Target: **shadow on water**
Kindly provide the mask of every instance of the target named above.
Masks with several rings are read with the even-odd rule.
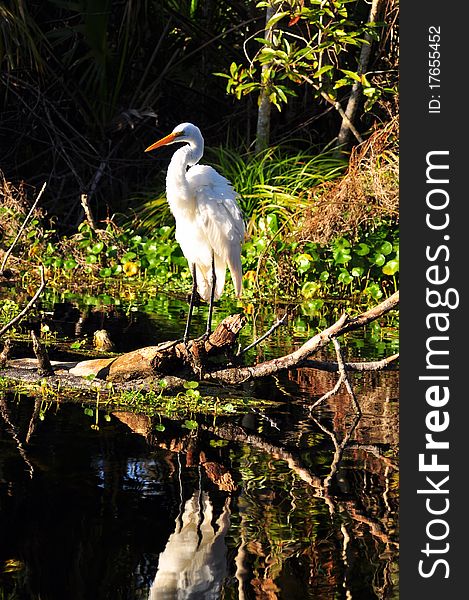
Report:
[[[398,380],[396,372],[354,374],[353,383],[363,414],[355,418],[350,399],[343,389],[311,414],[307,406],[335,385],[337,374],[299,368],[279,380],[247,386],[249,394],[278,401],[275,405],[229,417],[197,416],[198,428],[189,430],[183,423],[163,416],[152,417],[108,407],[91,414],[89,408],[0,390],[0,598],[42,600],[63,599],[263,599],[398,599],[398,402]],[[135,345],[138,331],[159,330],[165,340],[178,323],[177,303],[174,307],[174,327],[152,314],[90,310],[90,319],[116,319],[131,329]],[[366,350],[358,337],[349,343],[350,358],[375,356],[377,349]],[[73,338],[82,309],[71,318],[57,319]]]

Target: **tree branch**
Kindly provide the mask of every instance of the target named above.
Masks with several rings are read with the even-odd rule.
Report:
[[[2,275],[4,271],[5,266],[10,255],[13,249],[30,219],[44,191],[47,183],[45,181],[33,204],[30,210],[26,216],[22,224],[19,229],[17,234],[13,242],[6,252],[3,258],[2,262],[0,266],[0,275]]]
[[[312,337],[297,350],[285,356],[267,361],[251,367],[229,368],[205,373],[203,379],[209,381],[215,381],[219,383],[238,384],[248,380],[273,375],[281,371],[299,366],[306,359],[329,343],[330,339],[359,328],[380,317],[397,306],[399,301],[399,292],[395,292],[392,296],[373,308],[354,318],[350,318],[346,312],[333,325]]]
[[[41,278],[41,283],[37,291],[23,310],[0,330],[0,337],[6,333],[9,329],[23,318],[31,309],[34,305],[37,300],[42,293],[46,285],[44,270],[44,268],[41,264],[40,268]]]

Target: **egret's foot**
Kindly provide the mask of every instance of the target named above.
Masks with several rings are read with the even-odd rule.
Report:
[[[185,342],[184,338],[179,338],[169,343],[168,344],[168,348],[171,347],[172,347],[184,342],[185,344]]]
[[[211,331],[206,331],[204,334],[194,340],[195,341],[199,342],[200,341],[207,341],[212,333]]]

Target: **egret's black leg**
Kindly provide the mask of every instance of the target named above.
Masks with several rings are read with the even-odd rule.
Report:
[[[186,324],[185,332],[184,333],[183,342],[186,343],[188,339],[190,324],[192,318],[192,314],[196,296],[197,292],[196,266],[195,264],[192,265],[192,269],[193,285],[190,300],[188,316]]]
[[[212,250],[212,275],[211,290],[209,308],[207,323],[205,336],[209,336],[211,332],[211,326],[213,311],[214,293],[215,295],[216,279],[215,267],[214,254]]]

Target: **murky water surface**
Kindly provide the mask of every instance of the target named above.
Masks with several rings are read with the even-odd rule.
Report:
[[[95,413],[84,405],[45,401],[18,392],[0,391],[0,598],[45,600],[54,599],[252,599],[273,600],[398,598],[398,470],[398,380],[395,372],[353,374],[352,383],[363,414],[357,419],[350,397],[344,388],[311,414],[308,407],[336,384],[337,374],[302,368],[281,379],[249,386],[250,395],[277,401],[269,410],[254,410],[232,418],[196,417],[200,427],[190,430],[178,421],[115,410],[110,406]],[[158,296],[152,305],[116,307],[115,302],[92,303],[86,310],[72,298],[43,308],[52,329],[71,339],[100,328],[107,328],[123,351],[180,335],[182,303]],[[375,360],[395,352],[395,343],[384,329],[348,337],[343,348],[348,360]],[[318,324],[318,318],[299,315],[263,347],[263,357],[284,354],[300,344]],[[252,321],[244,342],[254,335]],[[194,325],[203,328],[203,311]],[[255,325],[260,329],[269,327],[259,318]],[[334,360],[330,351],[322,356]]]

